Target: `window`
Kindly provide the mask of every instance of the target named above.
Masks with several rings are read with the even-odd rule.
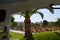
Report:
[[[0,22],[4,22],[6,15],[6,11],[4,9],[0,9]]]

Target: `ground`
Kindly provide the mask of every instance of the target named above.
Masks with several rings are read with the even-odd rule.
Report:
[[[60,33],[59,31],[57,35],[56,32],[42,32],[40,33],[33,34],[34,39],[37,40],[60,40]],[[10,40],[25,40],[24,35],[22,34],[15,33],[11,32],[11,34],[10,32],[11,36]]]
[[[38,33],[40,32],[38,32],[34,34],[33,33],[33,38],[36,40],[60,40],[60,31],[50,31],[46,32],[47,31],[43,32]],[[19,33],[15,32],[10,32],[10,40],[25,40],[24,35],[24,34]]]
[[[10,32],[10,40],[19,40],[25,36],[22,34],[17,33],[13,32]]]

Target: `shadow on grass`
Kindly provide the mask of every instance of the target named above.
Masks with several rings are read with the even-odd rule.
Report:
[[[19,40],[34,40],[33,36],[28,38],[27,39],[23,37]]]
[[[55,34],[57,34],[60,38],[60,33],[59,32],[55,32]]]

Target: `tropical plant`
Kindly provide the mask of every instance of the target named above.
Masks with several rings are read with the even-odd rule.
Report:
[[[32,9],[34,10],[30,10],[24,11],[20,14],[25,17],[25,22],[24,20],[25,26],[25,36],[26,40],[31,40],[32,39],[32,35],[30,26],[31,20],[30,19],[31,15],[38,13],[40,14],[43,19],[43,14],[42,13],[37,11],[37,9]]]
[[[41,25],[39,24],[41,23],[37,22],[34,24],[39,27]]]
[[[48,22],[48,27],[56,27],[56,22]]]
[[[15,20],[13,16],[11,16],[11,22],[15,22],[13,21]]]
[[[40,14],[43,19],[43,14],[42,13],[37,11],[39,9],[33,9],[31,10],[27,10],[22,12],[21,15],[25,17],[25,22],[24,20],[25,24],[25,36],[26,40],[32,40],[32,36],[31,29],[30,25],[31,21],[30,19],[31,15],[38,13]],[[53,12],[50,8],[49,10],[53,13]]]
[[[10,26],[13,28],[18,25],[16,21],[15,23],[14,20],[15,20],[13,16],[11,16],[11,19]]]
[[[55,24],[56,24],[56,26],[60,27],[60,18],[58,18]]]

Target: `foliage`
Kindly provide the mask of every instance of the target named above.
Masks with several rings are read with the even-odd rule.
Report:
[[[60,18],[58,18],[56,22],[47,22],[45,19],[43,22],[43,26],[47,26],[48,24],[48,27],[60,27]]]
[[[25,16],[29,15],[27,16],[32,17],[30,16],[37,13],[40,14],[42,18],[44,17],[43,13],[36,11],[39,9],[35,8],[31,10],[28,10],[21,12],[21,15],[25,17]]]
[[[18,25],[17,22],[11,22],[10,25],[12,27],[14,27]]]
[[[54,9],[52,8],[52,4],[51,4],[47,7],[46,8],[53,14],[54,13]]]
[[[36,26],[40,26],[40,23],[38,22],[35,23]]]
[[[15,20],[13,16],[11,16],[11,22],[15,22],[13,21]]]
[[[58,18],[55,24],[56,24],[56,26],[60,27],[60,18]]]
[[[60,27],[60,18],[58,18],[56,22],[49,22],[48,26],[54,27],[52,26],[59,27]]]
[[[44,20],[43,21],[42,27],[43,26],[47,27],[46,26],[48,25],[48,21]]]
[[[43,18],[43,14],[42,13],[37,11],[37,9],[33,9],[31,10],[27,10],[22,12],[21,15],[25,17],[25,36],[26,40],[31,40],[33,37],[32,36],[30,24],[31,22],[30,18],[31,16],[32,15],[37,13],[41,15],[42,19]]]
[[[48,22],[48,27],[56,27],[56,22]]]
[[[14,20],[15,20],[13,16],[11,16],[11,20],[10,25],[12,27],[17,26],[17,22],[14,22]]]

